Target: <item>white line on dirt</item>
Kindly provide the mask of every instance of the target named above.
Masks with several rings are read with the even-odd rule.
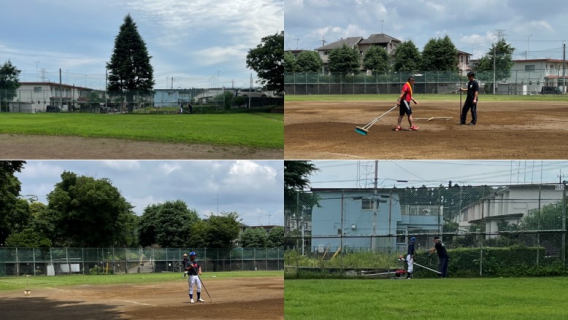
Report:
[[[122,302],[126,302],[140,305],[151,306],[157,307],[157,305],[148,304],[144,303],[141,303],[133,301],[125,301],[125,300]]]

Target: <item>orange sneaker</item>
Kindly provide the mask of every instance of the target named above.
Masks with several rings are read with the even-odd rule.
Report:
[[[411,125],[410,130],[419,130],[419,127],[417,126],[412,126]]]

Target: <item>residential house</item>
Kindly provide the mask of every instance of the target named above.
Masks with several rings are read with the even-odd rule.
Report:
[[[311,191],[319,197],[319,206],[314,207],[312,211],[312,229],[311,250],[320,253],[325,250],[334,251],[343,246],[343,251],[356,250],[364,250],[394,252],[404,251],[408,243],[408,237],[415,234],[430,234],[439,232],[443,221],[442,216],[442,208],[437,205],[417,205],[401,202],[398,192],[405,192],[399,189],[341,189],[315,188]]]
[[[454,218],[454,222],[458,223],[460,232],[467,232],[472,224],[484,224],[486,233],[494,233],[498,232],[498,224],[502,221],[511,224],[518,224],[527,215],[540,207],[560,201],[563,195],[562,191],[556,190],[556,185],[538,185],[529,184],[525,185],[513,185],[500,188],[491,194],[461,209],[461,213]],[[487,237],[493,237],[493,235]]]
[[[329,44],[323,46],[316,49],[321,58],[323,62],[323,72],[325,73],[329,72],[329,53],[335,49],[340,48],[344,45],[351,49],[356,48],[359,52],[359,48],[358,46],[359,42],[363,40],[363,37],[347,37],[349,38],[339,40]]]
[[[466,73],[472,70],[470,66],[470,58],[472,54],[462,51],[458,50],[458,68],[460,71],[460,75],[465,76],[468,74]]]
[[[21,112],[28,113],[45,112],[48,105],[59,106],[62,111],[68,111],[74,108],[79,108],[83,105],[90,103],[89,99],[94,91],[99,100],[104,103],[105,92],[101,90],[50,82],[21,82],[19,88],[13,101],[9,103],[11,112]]]

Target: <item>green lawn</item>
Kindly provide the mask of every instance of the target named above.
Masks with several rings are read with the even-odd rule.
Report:
[[[258,114],[204,114],[182,115],[132,115],[110,114],[69,114],[65,113],[55,114],[50,113],[32,114],[0,113],[0,133],[92,137],[117,138],[147,141],[219,145],[226,146],[241,146],[280,149],[284,147],[283,124],[283,114],[274,114],[258,116]]]
[[[182,273],[158,273],[156,274],[134,274],[112,275],[73,275],[69,276],[63,275],[50,277],[46,276],[24,277],[0,277],[0,291],[15,290],[25,289],[27,279],[29,279],[29,287],[36,289],[48,287],[84,285],[106,285],[129,284],[142,284],[181,281],[181,277]],[[248,277],[272,277],[283,276],[283,271],[237,271],[235,272],[220,272],[212,273],[204,272],[201,277],[204,283],[215,279]]]
[[[358,95],[285,95],[285,102],[302,101],[396,101],[400,94],[360,94]],[[559,101],[568,102],[568,96],[564,95],[535,95],[531,96],[513,95],[490,95],[480,94],[480,102],[487,101]],[[414,97],[419,101],[455,101],[460,99],[459,94],[415,94]],[[465,93],[461,95],[464,102],[466,97]]]
[[[393,280],[285,280],[285,316],[287,320],[296,319],[406,319],[496,319],[500,320],[513,319],[568,319],[568,310],[566,306],[568,278],[558,277],[554,278],[514,278],[492,279],[429,279]]]

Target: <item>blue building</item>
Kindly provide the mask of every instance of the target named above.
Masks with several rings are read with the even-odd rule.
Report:
[[[312,231],[311,252],[335,251],[343,245],[343,251],[361,250],[366,251],[405,252],[410,236],[425,234],[432,235],[439,232],[443,223],[442,214],[442,208],[438,205],[402,203],[398,194],[406,191],[402,189],[328,189],[315,188],[311,191],[319,197],[319,206],[314,206],[312,212]],[[419,246],[431,246],[431,240],[429,236],[417,237]]]

